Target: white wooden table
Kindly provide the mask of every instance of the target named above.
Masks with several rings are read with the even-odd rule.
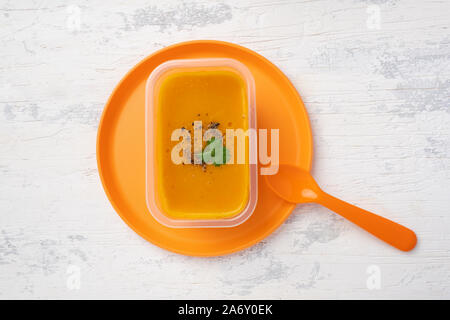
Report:
[[[213,1],[117,1],[10,1],[0,3],[0,298],[244,298],[369,298],[450,298],[450,26],[448,1],[394,0],[358,1],[354,0],[282,1],[267,0],[219,2]],[[165,251],[143,240],[120,219],[106,198],[97,173],[95,147],[98,121],[109,94],[127,71],[147,55],[167,45],[191,39],[216,39],[234,42],[259,52],[280,67],[292,81],[304,99],[311,119],[315,145],[314,174],[322,187],[330,193],[406,225],[418,232],[418,248],[406,254],[389,247],[326,209],[313,205],[299,206],[286,224],[261,243],[247,250],[224,257],[203,259],[182,256]]]

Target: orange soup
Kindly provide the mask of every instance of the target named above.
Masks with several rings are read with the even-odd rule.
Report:
[[[156,201],[163,212],[174,219],[219,219],[230,218],[245,210],[249,197],[249,168],[248,161],[244,164],[224,164],[220,165],[208,164],[174,164],[171,158],[172,148],[179,142],[171,140],[172,131],[182,128],[189,131],[192,137],[194,121],[202,121],[203,130],[213,127],[221,131],[225,139],[225,129],[248,129],[248,102],[245,81],[236,72],[225,70],[181,71],[173,72],[160,79],[159,91],[156,100],[155,158],[156,162]]]

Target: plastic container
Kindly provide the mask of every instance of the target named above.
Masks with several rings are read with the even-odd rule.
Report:
[[[173,60],[163,63],[153,70],[146,83],[146,197],[148,210],[158,222],[166,226],[175,228],[234,227],[246,221],[252,214],[256,206],[258,191],[256,153],[256,116],[254,79],[250,71],[241,63],[233,59],[223,58]],[[168,158],[174,143],[170,138],[170,130],[178,125],[193,122],[199,118],[215,120],[214,116],[228,113],[230,119],[240,119],[236,110],[245,110],[239,123],[249,130],[247,155],[245,164],[226,164],[219,166],[210,165],[178,164],[170,163]],[[232,122],[225,122],[220,129],[224,130],[226,126],[232,126]],[[191,132],[184,124],[181,129]],[[243,101],[243,105],[238,105],[238,101]],[[234,176],[228,172],[240,174]]]

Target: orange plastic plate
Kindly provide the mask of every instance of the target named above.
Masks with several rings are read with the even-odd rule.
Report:
[[[274,194],[265,183],[263,179],[259,179],[257,206],[252,216],[245,222],[237,227],[227,228],[208,228],[178,229],[166,227],[157,222],[148,211],[146,203],[145,186],[145,83],[152,70],[165,61],[176,59],[182,59],[224,57],[238,60],[247,66],[255,77],[256,91],[257,123],[258,129],[280,128],[280,162],[298,165],[306,170],[310,170],[312,159],[312,137],[308,118],[303,102],[294,87],[285,75],[275,66],[262,56],[246,48],[226,42],[205,40],[184,42],[164,48],[149,56],[129,71],[112,93],[105,107],[100,122],[97,139],[97,160],[100,177],[107,196],[118,214],[134,231],[147,240],[162,248],[181,254],[196,256],[214,256],[227,254],[244,249],[258,242],[270,234],[285,221],[296,205],[286,202]]]

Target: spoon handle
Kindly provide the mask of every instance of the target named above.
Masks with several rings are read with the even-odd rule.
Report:
[[[322,191],[316,199],[316,202],[324,206],[347,219],[387,243],[403,251],[409,251],[413,249],[417,242],[417,237],[413,231],[388,219],[382,217],[368,211],[364,210],[346,202],[336,198]]]

